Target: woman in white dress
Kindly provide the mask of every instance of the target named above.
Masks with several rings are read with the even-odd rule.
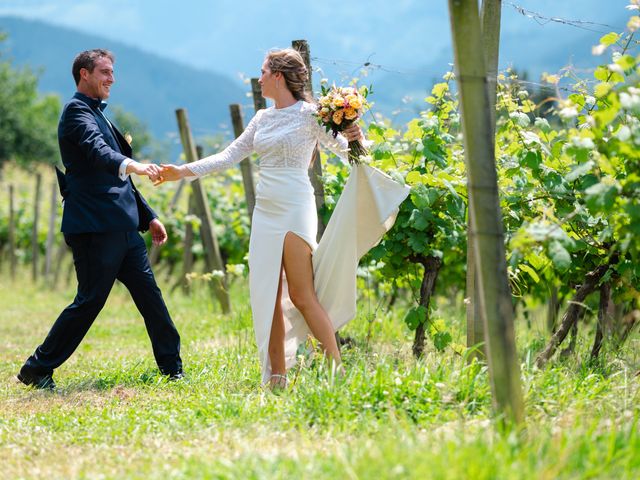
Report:
[[[313,188],[307,175],[315,146],[319,142],[346,160],[349,141],[363,138],[361,129],[355,124],[335,139],[316,121],[316,107],[305,90],[308,73],[302,57],[293,48],[269,52],[263,62],[260,83],[263,97],[274,100],[274,106],[257,112],[243,133],[222,152],[197,161],[179,166],[162,165],[162,182],[201,176],[228,168],[254,152],[258,153],[260,171],[256,191],[256,204],[253,213],[249,252],[250,294],[255,333],[262,367],[262,379],[272,387],[286,386],[286,371],[295,363],[296,349],[310,332],[317,338],[328,360],[340,366],[341,358],[334,332],[355,314],[355,289],[346,288],[339,292],[324,291],[337,304],[337,310],[344,310],[342,304],[353,304],[353,308],[336,313],[340,323],[333,322],[316,293],[314,274],[318,274],[317,266],[312,258],[316,249],[317,218]],[[388,219],[392,213],[381,221],[387,224],[376,230],[374,243],[363,248],[369,249],[389,227]],[[347,284],[355,283],[355,267],[349,270]],[[407,194],[403,186],[403,192],[394,199],[395,208]],[[337,273],[335,268],[329,268],[322,276],[330,277]],[[344,291],[354,299],[344,302],[339,301]],[[350,257],[356,256],[355,247]],[[345,263],[341,259],[338,269]]]

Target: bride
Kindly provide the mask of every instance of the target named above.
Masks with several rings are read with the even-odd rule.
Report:
[[[228,168],[254,152],[261,158],[249,250],[250,294],[255,334],[262,366],[262,380],[273,388],[286,386],[286,370],[295,364],[297,348],[311,332],[318,340],[328,360],[340,366],[341,358],[334,332],[355,316],[355,276],[359,258],[371,248],[392,225],[399,205],[408,193],[408,188],[395,182],[378,170],[363,166],[354,167],[320,245],[316,244],[317,218],[313,189],[307,174],[314,149],[318,141],[343,159],[347,158],[349,141],[363,139],[361,128],[354,124],[335,138],[317,123],[315,103],[305,89],[308,73],[301,55],[293,48],[268,52],[264,61],[259,81],[263,97],[274,100],[274,106],[257,112],[243,133],[222,152],[182,166],[162,165],[161,182],[201,176]]]

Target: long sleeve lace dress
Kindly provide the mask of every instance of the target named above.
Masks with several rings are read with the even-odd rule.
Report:
[[[225,169],[239,162],[253,152],[259,156],[259,178],[256,188],[256,203],[253,215],[249,251],[250,293],[255,334],[262,368],[262,381],[267,382],[271,374],[268,346],[281,268],[283,243],[287,233],[292,232],[306,241],[313,251],[314,283],[319,300],[327,312],[336,330],[355,316],[357,262],[382,236],[393,224],[398,207],[408,194],[409,188],[394,181],[379,170],[361,165],[353,169],[320,244],[316,244],[317,218],[313,188],[309,180],[308,169],[317,141],[345,160],[347,154],[347,140],[340,135],[335,139],[316,121],[314,104],[300,101],[288,107],[277,109],[273,107],[258,111],[242,134],[222,152],[189,164],[189,169],[198,176]],[[289,299],[285,277],[283,273],[282,307],[285,318],[285,352],[287,369],[295,364],[298,346],[307,339],[309,330],[302,316]]]

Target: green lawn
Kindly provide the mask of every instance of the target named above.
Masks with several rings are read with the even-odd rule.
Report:
[[[308,366],[290,373],[291,388],[277,396],[261,388],[245,285],[239,280],[233,290],[235,313],[221,316],[203,288],[188,298],[179,293],[165,295],[180,334],[187,380],[170,383],[157,373],[143,324],[125,290],[119,285],[78,351],[53,375],[59,388],[53,393],[28,389],[14,379],[19,367],[45,335],[58,313],[73,297],[72,287],[58,291],[23,280],[12,284],[4,274],[0,287],[0,478],[158,478],[309,478],[353,479],[416,478],[475,479],[640,478],[639,395],[637,372],[640,368],[637,332],[622,352],[603,351],[604,361],[596,366],[585,366],[592,326],[586,328],[576,354],[541,371],[534,369],[529,345],[541,346],[542,335],[522,321],[517,323],[527,419],[525,432],[500,433],[491,416],[491,399],[485,366],[468,364],[452,351],[438,353],[429,345],[425,358],[417,363],[410,355],[411,335],[402,324],[400,310],[374,318],[368,302],[361,304],[361,316],[347,327],[354,344],[344,350],[347,377],[334,381],[321,362],[310,360]],[[462,313],[451,310],[446,317],[459,341],[462,336]]]

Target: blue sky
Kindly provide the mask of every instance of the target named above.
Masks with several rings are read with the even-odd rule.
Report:
[[[196,67],[215,71],[237,78],[240,72],[252,77],[257,74],[264,54],[269,48],[289,46],[291,39],[304,38],[310,42],[314,63],[334,75],[350,75],[366,60],[397,72],[409,72],[431,63],[436,58],[445,56],[450,47],[449,21],[446,0],[374,0],[364,2],[329,0],[320,1],[259,0],[82,0],[0,0],[0,15],[12,15],[41,20],[111,38]],[[552,22],[546,23],[523,16],[512,5],[518,5],[546,16],[608,24],[623,29],[627,0],[517,0],[513,2],[503,2],[502,36],[507,48],[503,48],[502,63],[526,64],[537,49],[552,48],[556,43],[586,38],[594,45],[600,35],[610,29],[604,26],[584,24],[594,32]],[[557,52],[566,58],[572,52]]]

